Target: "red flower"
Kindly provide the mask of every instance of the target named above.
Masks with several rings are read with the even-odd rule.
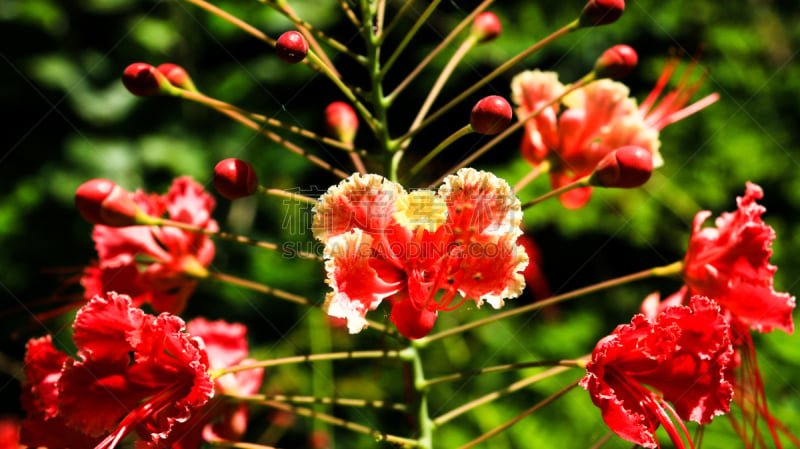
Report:
[[[328,315],[347,319],[350,332],[355,333],[367,326],[366,312],[377,308],[384,298],[390,297],[393,303],[391,319],[402,334],[410,338],[421,338],[429,333],[439,311],[456,308],[467,299],[474,299],[479,307],[485,300],[495,308],[502,307],[503,299],[517,297],[524,287],[523,271],[528,261],[524,249],[517,244],[521,214],[520,205],[507,183],[488,173],[464,168],[455,175],[448,176],[438,191],[418,190],[409,194],[399,185],[376,175],[355,175],[330,188],[317,205],[314,220],[314,233],[325,245],[327,279],[333,289],[325,298]],[[455,295],[460,294],[463,298],[456,302]]]
[[[13,416],[0,416],[0,449],[24,449],[24,446],[19,444],[20,428],[20,424],[19,419]]]
[[[175,426],[165,444],[174,449],[198,449],[204,440],[221,439],[237,441],[244,435],[248,418],[247,405],[243,403],[236,404],[222,399],[213,398],[205,405],[193,413],[190,419]],[[187,331],[191,336],[200,340],[208,355],[210,371],[221,369],[248,362],[247,356],[249,352],[246,337],[247,328],[240,324],[230,324],[223,321],[210,322],[202,318],[197,318],[187,323]],[[214,382],[214,393],[244,396],[256,394],[260,388],[264,368],[255,368],[218,377]]]
[[[180,318],[167,314],[153,317],[134,307],[127,296],[110,293],[107,298],[97,296],[79,311],[73,326],[78,359],[72,359],[54,349],[50,337],[31,341],[28,345],[25,392],[22,399],[29,416],[23,424],[22,442],[30,446],[46,446],[50,448],[82,447],[113,448],[125,434],[136,431],[148,447],[164,447],[174,425],[187,420],[194,411],[206,404],[214,392],[208,369],[207,353],[196,340],[183,333],[184,323]],[[51,433],[55,430],[66,433]]]
[[[215,250],[213,242],[208,236],[171,227],[143,226],[113,227],[95,225],[93,235],[100,260],[86,269],[81,280],[87,299],[111,290],[130,295],[136,306],[149,302],[157,312],[181,313],[198,280],[206,275],[206,268],[213,259]],[[167,195],[160,196],[139,191],[130,195],[139,208],[150,216],[160,217],[166,214],[169,219],[212,231],[217,231],[217,224],[210,216],[215,204],[213,197],[204,191],[202,186],[187,177],[176,178]]]
[[[689,438],[681,420],[709,423],[714,416],[728,412],[733,389],[726,375],[733,351],[729,337],[729,326],[715,303],[707,298],[697,296],[692,298],[690,305],[669,307],[652,320],[640,314],[634,317],[630,325],[622,325],[598,343],[587,366],[587,373],[580,384],[590,392],[593,403],[601,409],[604,420],[611,430],[624,439],[649,448],[656,448],[655,429],[662,423],[676,446],[684,447],[681,437],[669,414],[677,417],[684,434]],[[674,411],[666,402],[674,404]]]
[[[683,278],[692,294],[704,295],[713,298],[737,319],[745,323],[755,330],[768,333],[775,327],[789,333],[793,331],[792,312],[795,306],[795,299],[787,293],[774,292],[773,279],[777,268],[768,262],[772,254],[771,245],[775,237],[775,231],[761,220],[761,216],[766,209],[755,201],[763,197],[763,192],[759,186],[748,182],[744,197],[737,198],[738,209],[730,213],[724,213],[715,221],[716,227],[702,228],[702,224],[712,213],[708,211],[701,211],[695,216],[693,231],[684,261]]]
[[[660,102],[656,103],[678,64],[678,59],[670,59],[654,89],[640,106],[630,97],[628,88],[623,84],[607,79],[598,80],[572,92],[527,122],[521,146],[522,155],[535,166],[549,160],[552,188],[556,189],[590,174],[606,155],[623,146],[632,145],[643,148],[652,154],[654,168],[664,164],[659,153],[659,130],[717,101],[718,94],[712,94],[689,106],[685,106],[703,82],[688,83],[688,77],[683,77],[677,88],[666,94]],[[558,81],[557,74],[535,70],[521,73],[512,80],[512,99],[517,105],[517,116],[525,117],[562,95],[567,88]],[[581,208],[591,197],[591,187],[571,190],[560,196],[562,203],[569,208]],[[559,114],[561,103],[567,108]],[[691,73],[693,65],[687,71]]]

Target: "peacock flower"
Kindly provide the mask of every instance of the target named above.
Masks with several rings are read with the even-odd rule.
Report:
[[[130,296],[137,307],[147,302],[158,312],[181,313],[199,278],[207,276],[207,268],[213,260],[215,251],[214,243],[207,235],[191,232],[168,226],[137,226],[115,227],[96,225],[92,234],[99,257],[98,261],[85,269],[81,282],[85,289],[85,297],[90,298],[108,291],[116,291]],[[171,220],[211,231],[218,230],[216,221],[210,217],[215,204],[213,197],[205,191],[201,185],[186,177],[175,179],[167,194],[161,196],[140,191],[129,194],[140,210],[151,217],[161,217],[165,215]]]
[[[526,117],[538,110],[542,111],[526,123],[521,148],[522,155],[535,167],[547,161],[550,165],[550,176],[553,190],[590,174],[605,156],[620,147],[630,145],[641,147],[652,154],[654,168],[664,164],[659,151],[659,132],[666,126],[708,106],[718,99],[718,94],[712,94],[688,106],[688,102],[702,84],[702,80],[690,83],[688,75],[683,76],[676,88],[659,98],[678,64],[677,58],[670,58],[654,89],[640,106],[630,96],[629,89],[624,84],[608,79],[601,79],[563,95],[568,87],[560,83],[555,73],[536,70],[523,72],[512,79],[512,99],[517,106],[517,116]],[[570,190],[560,196],[562,203],[569,208],[581,208],[591,197],[591,187]],[[693,63],[686,73],[690,74],[694,67]]]
[[[389,298],[393,306],[390,318],[402,334],[410,338],[421,338],[429,333],[439,312],[456,308],[470,298],[479,306],[486,302],[495,308],[503,307],[504,299],[517,297],[526,285],[522,273],[528,262],[528,257],[517,241],[520,234],[521,211],[519,202],[506,182],[489,173],[472,169],[463,169],[445,179],[438,191],[419,190],[408,193],[400,185],[375,174],[356,174],[329,189],[316,206],[313,227],[315,236],[325,244],[327,280],[333,290],[327,295],[325,307],[329,315],[346,319],[350,333],[357,333],[367,326],[366,313],[377,308],[384,299]]]
[[[729,326],[718,305],[705,297],[694,296],[688,306],[674,306],[666,308],[653,319],[639,313],[633,318],[630,325],[621,325],[598,343],[586,367],[587,373],[580,383],[590,393],[593,403],[600,408],[604,420],[611,430],[624,439],[648,448],[658,448],[655,431],[662,424],[676,447],[684,448],[683,439],[673,419],[677,419],[680,428],[691,446],[691,440],[682,420],[689,420],[703,424],[711,422],[713,417],[728,412],[734,389],[726,375],[733,356]]]
[[[186,421],[213,396],[213,385],[208,370],[208,355],[201,343],[184,332],[184,321],[170,314],[150,315],[133,306],[129,297],[110,292],[107,297],[97,296],[80,309],[73,325],[73,338],[77,351],[77,358],[72,358],[56,350],[50,337],[33,340],[28,344],[26,372],[28,378],[22,400],[29,415],[23,424],[22,443],[33,447],[46,446],[52,449],[72,447],[94,447],[98,449],[113,449],[125,435],[135,432],[142,439],[143,447],[156,448],[170,447],[169,437],[175,426]]]
[[[745,195],[737,198],[737,211],[724,213],[715,221],[716,227],[701,227],[711,215],[711,211],[701,211],[695,216],[692,234],[684,261],[683,278],[691,294],[703,295],[713,298],[736,319],[761,332],[768,332],[776,328],[792,334],[793,330],[792,312],[795,306],[795,298],[787,293],[776,292],[773,287],[774,274],[778,268],[768,262],[772,254],[771,245],[775,237],[775,231],[760,218],[766,209],[755,201],[763,197],[763,190],[757,184],[747,183]]]

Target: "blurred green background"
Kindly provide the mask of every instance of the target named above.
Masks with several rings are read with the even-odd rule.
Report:
[[[19,414],[17,373],[27,339],[50,331],[67,343],[71,315],[43,321],[33,317],[79,291],[72,276],[94,257],[90,226],[78,217],[72,205],[74,190],[88,178],[109,178],[126,188],[164,192],[174,176],[188,174],[208,186],[214,163],[228,156],[252,161],[266,187],[324,190],[338,180],[216,112],[169,98],[135,98],[124,89],[119,78],[127,64],[173,62],[184,66],[204,93],[321,134],[323,106],[344,98],[330,83],[304,66],[284,65],[268,46],[186,2],[129,0],[3,0],[0,4],[0,100],[6,107],[0,139],[0,350],[0,413]],[[748,179],[764,187],[765,221],[777,230],[772,262],[779,267],[775,290],[797,293],[800,265],[800,176],[799,134],[800,68],[796,58],[800,47],[800,9],[793,0],[663,2],[629,1],[624,16],[615,25],[576,32],[524,61],[419,136],[409,153],[409,163],[466,123],[472,103],[489,93],[510,97],[510,77],[525,69],[557,70],[563,83],[579,79],[604,49],[621,42],[638,51],[641,64],[625,82],[640,101],[648,94],[670,52],[698,57],[709,78],[697,97],[718,91],[720,101],[660,133],[665,164],[643,190],[596,192],[589,206],[572,212],[551,200],[526,212],[526,230],[539,244],[550,289],[558,293],[682,258],[694,214],[703,208],[718,213],[732,210]],[[618,324],[629,322],[642,299],[653,290],[668,294],[680,287],[676,281],[643,282],[582,298],[552,309],[499,323],[433,345],[424,353],[430,376],[511,362],[580,357]],[[252,352],[260,359],[307,352],[325,340],[326,322],[316,310],[310,312],[240,288],[201,284],[184,317],[200,316],[250,323]],[[559,2],[505,1],[491,8],[503,21],[502,37],[470,53],[443,92],[442,99],[456,95],[495,67],[577,16],[584,2],[571,0]],[[484,445],[494,449],[532,447],[585,448],[608,432],[585,391],[578,389]],[[305,365],[268,371],[268,391],[310,395],[312,371],[318,374],[315,388],[347,396],[403,400],[403,368],[388,362],[335,364],[336,383]],[[220,241],[214,268],[323,301],[326,290],[322,266]],[[313,243],[307,228],[311,211],[273,198],[252,198],[232,203],[220,198],[215,216],[224,229],[268,240]],[[790,428],[800,428],[800,337],[777,332],[754,337],[772,411]],[[511,418],[581,374],[576,372],[541,383],[459,418],[438,431],[436,447],[456,447]],[[387,78],[390,86],[402,79],[478,2],[444,1]],[[488,375],[434,389],[430,406],[434,417],[478,395],[502,388],[528,372]],[[359,51],[361,43],[335,1],[289,1],[299,16]],[[291,28],[287,20],[255,0],[214,2],[274,37]],[[513,136],[474,165],[492,170],[513,184],[530,170],[518,153],[519,135]],[[409,89],[391,115],[395,135],[409,123],[446,59],[441,56]],[[486,141],[473,136],[460,140],[427,168],[428,182]],[[338,350],[392,346],[368,331],[354,338],[334,328],[331,346]],[[392,422],[388,429],[405,436],[411,424],[391,414],[336,410],[361,423]],[[740,447],[725,417],[707,428],[704,447]],[[440,317],[436,330],[491,315],[491,310],[465,307]],[[302,139],[303,147],[349,172],[353,169],[345,154]],[[278,447],[306,447],[310,422],[300,418]],[[335,447],[371,447],[370,439],[337,430]],[[344,56],[334,58],[347,78],[362,86],[366,76]],[[258,410],[248,435],[254,441],[268,429],[272,414]],[[525,201],[549,189],[545,179],[539,179],[519,195]],[[398,43],[411,24],[405,20],[388,43]],[[417,17],[427,2],[414,2],[408,16]],[[371,139],[363,129],[356,143],[369,148]],[[528,291],[507,308],[534,300]],[[603,447],[631,447],[614,438]],[[382,307],[372,318],[380,321],[389,311]],[[389,1],[390,17],[403,2]]]

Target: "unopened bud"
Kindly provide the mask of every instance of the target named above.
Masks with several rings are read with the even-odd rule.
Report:
[[[649,180],[653,171],[653,159],[651,153],[641,147],[632,145],[619,148],[602,159],[596,167],[589,180],[589,184],[593,186],[623,188],[630,188],[639,187]]]
[[[222,196],[228,199],[233,200],[249,196],[255,193],[258,187],[258,181],[256,173],[250,164],[244,161],[233,158],[229,158],[221,161],[215,166],[213,178],[213,183],[218,193]]]
[[[151,65],[144,63],[135,63],[128,66],[123,73],[122,80],[125,87],[134,95],[143,97],[161,95],[170,93],[170,82],[164,74]]]
[[[506,129],[512,118],[512,108],[506,99],[500,96],[493,95],[481,99],[474,107],[471,112],[470,123],[475,132],[486,135],[495,135]]]
[[[624,10],[625,6],[624,0],[589,0],[583,10],[579,19],[579,27],[590,27],[610,24],[617,21],[621,16]]]
[[[136,219],[141,213],[138,207],[131,198],[128,192],[114,182],[104,179],[93,179],[82,184],[77,190],[75,196],[75,204],[81,216],[92,224],[119,227],[129,226],[139,224]]]
[[[325,125],[327,133],[333,137],[344,143],[349,144],[353,143],[359,124],[357,116],[355,112],[351,106],[345,102],[337,101],[328,105],[325,110]]]
[[[594,71],[597,78],[610,78],[616,80],[622,79],[631,73],[637,64],[638,60],[638,56],[634,49],[627,45],[621,44],[610,48],[604,52],[595,64]]]
[[[163,74],[172,85],[189,91],[196,92],[197,90],[191,78],[184,68],[178,65],[171,63],[165,63],[157,67],[158,71]]]
[[[289,31],[282,34],[276,41],[276,51],[280,59],[290,64],[295,64],[301,62],[307,55],[309,47],[307,42],[303,35],[296,31]]]
[[[502,26],[498,17],[493,12],[483,12],[476,17],[471,28],[471,34],[474,35],[479,43],[484,43],[489,42],[497,38],[502,33]]]

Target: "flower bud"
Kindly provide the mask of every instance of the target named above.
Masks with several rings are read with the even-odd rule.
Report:
[[[184,68],[178,65],[171,63],[165,63],[158,66],[157,70],[165,76],[172,85],[189,91],[196,92],[197,90],[191,78]]]
[[[137,224],[137,216],[141,213],[138,207],[131,198],[127,191],[112,181],[104,179],[93,179],[82,184],[77,190],[75,196],[76,207],[83,218],[93,224],[115,227],[131,226]]]
[[[627,45],[621,44],[607,49],[596,62],[594,69],[595,74],[597,78],[610,78],[616,80],[626,77],[635,67],[638,61],[638,56],[634,49]]]
[[[123,73],[122,80],[123,84],[133,95],[145,97],[166,94],[170,94],[170,82],[164,74],[151,65],[144,63],[135,63],[128,66]]]
[[[495,135],[506,129],[512,118],[512,110],[510,105],[506,99],[500,96],[493,95],[481,99],[474,107],[471,113],[470,122],[472,127],[475,132],[486,135]]]
[[[295,64],[301,62],[307,55],[309,47],[307,42],[303,35],[296,31],[288,31],[281,35],[276,42],[276,51],[280,59],[290,64]]]
[[[483,12],[476,17],[471,28],[471,34],[477,38],[477,42],[482,43],[490,42],[498,37],[502,31],[502,26],[498,17],[493,12]]]
[[[632,188],[641,186],[649,179],[653,171],[653,159],[651,153],[641,147],[631,145],[622,147],[607,155],[600,161],[589,179],[589,184],[593,186],[624,188]]]
[[[579,19],[579,27],[590,27],[610,24],[618,20],[621,16],[624,10],[625,5],[624,0],[589,0],[583,10]]]
[[[256,173],[250,164],[244,161],[233,158],[229,158],[221,161],[215,166],[213,178],[213,183],[218,193],[222,196],[228,199],[233,200],[249,196],[255,193],[258,187],[258,181]]]
[[[359,124],[357,116],[355,112],[350,105],[344,102],[338,101],[328,105],[325,110],[325,125],[327,133],[331,136],[346,144],[350,144],[354,141],[358,128]]]

